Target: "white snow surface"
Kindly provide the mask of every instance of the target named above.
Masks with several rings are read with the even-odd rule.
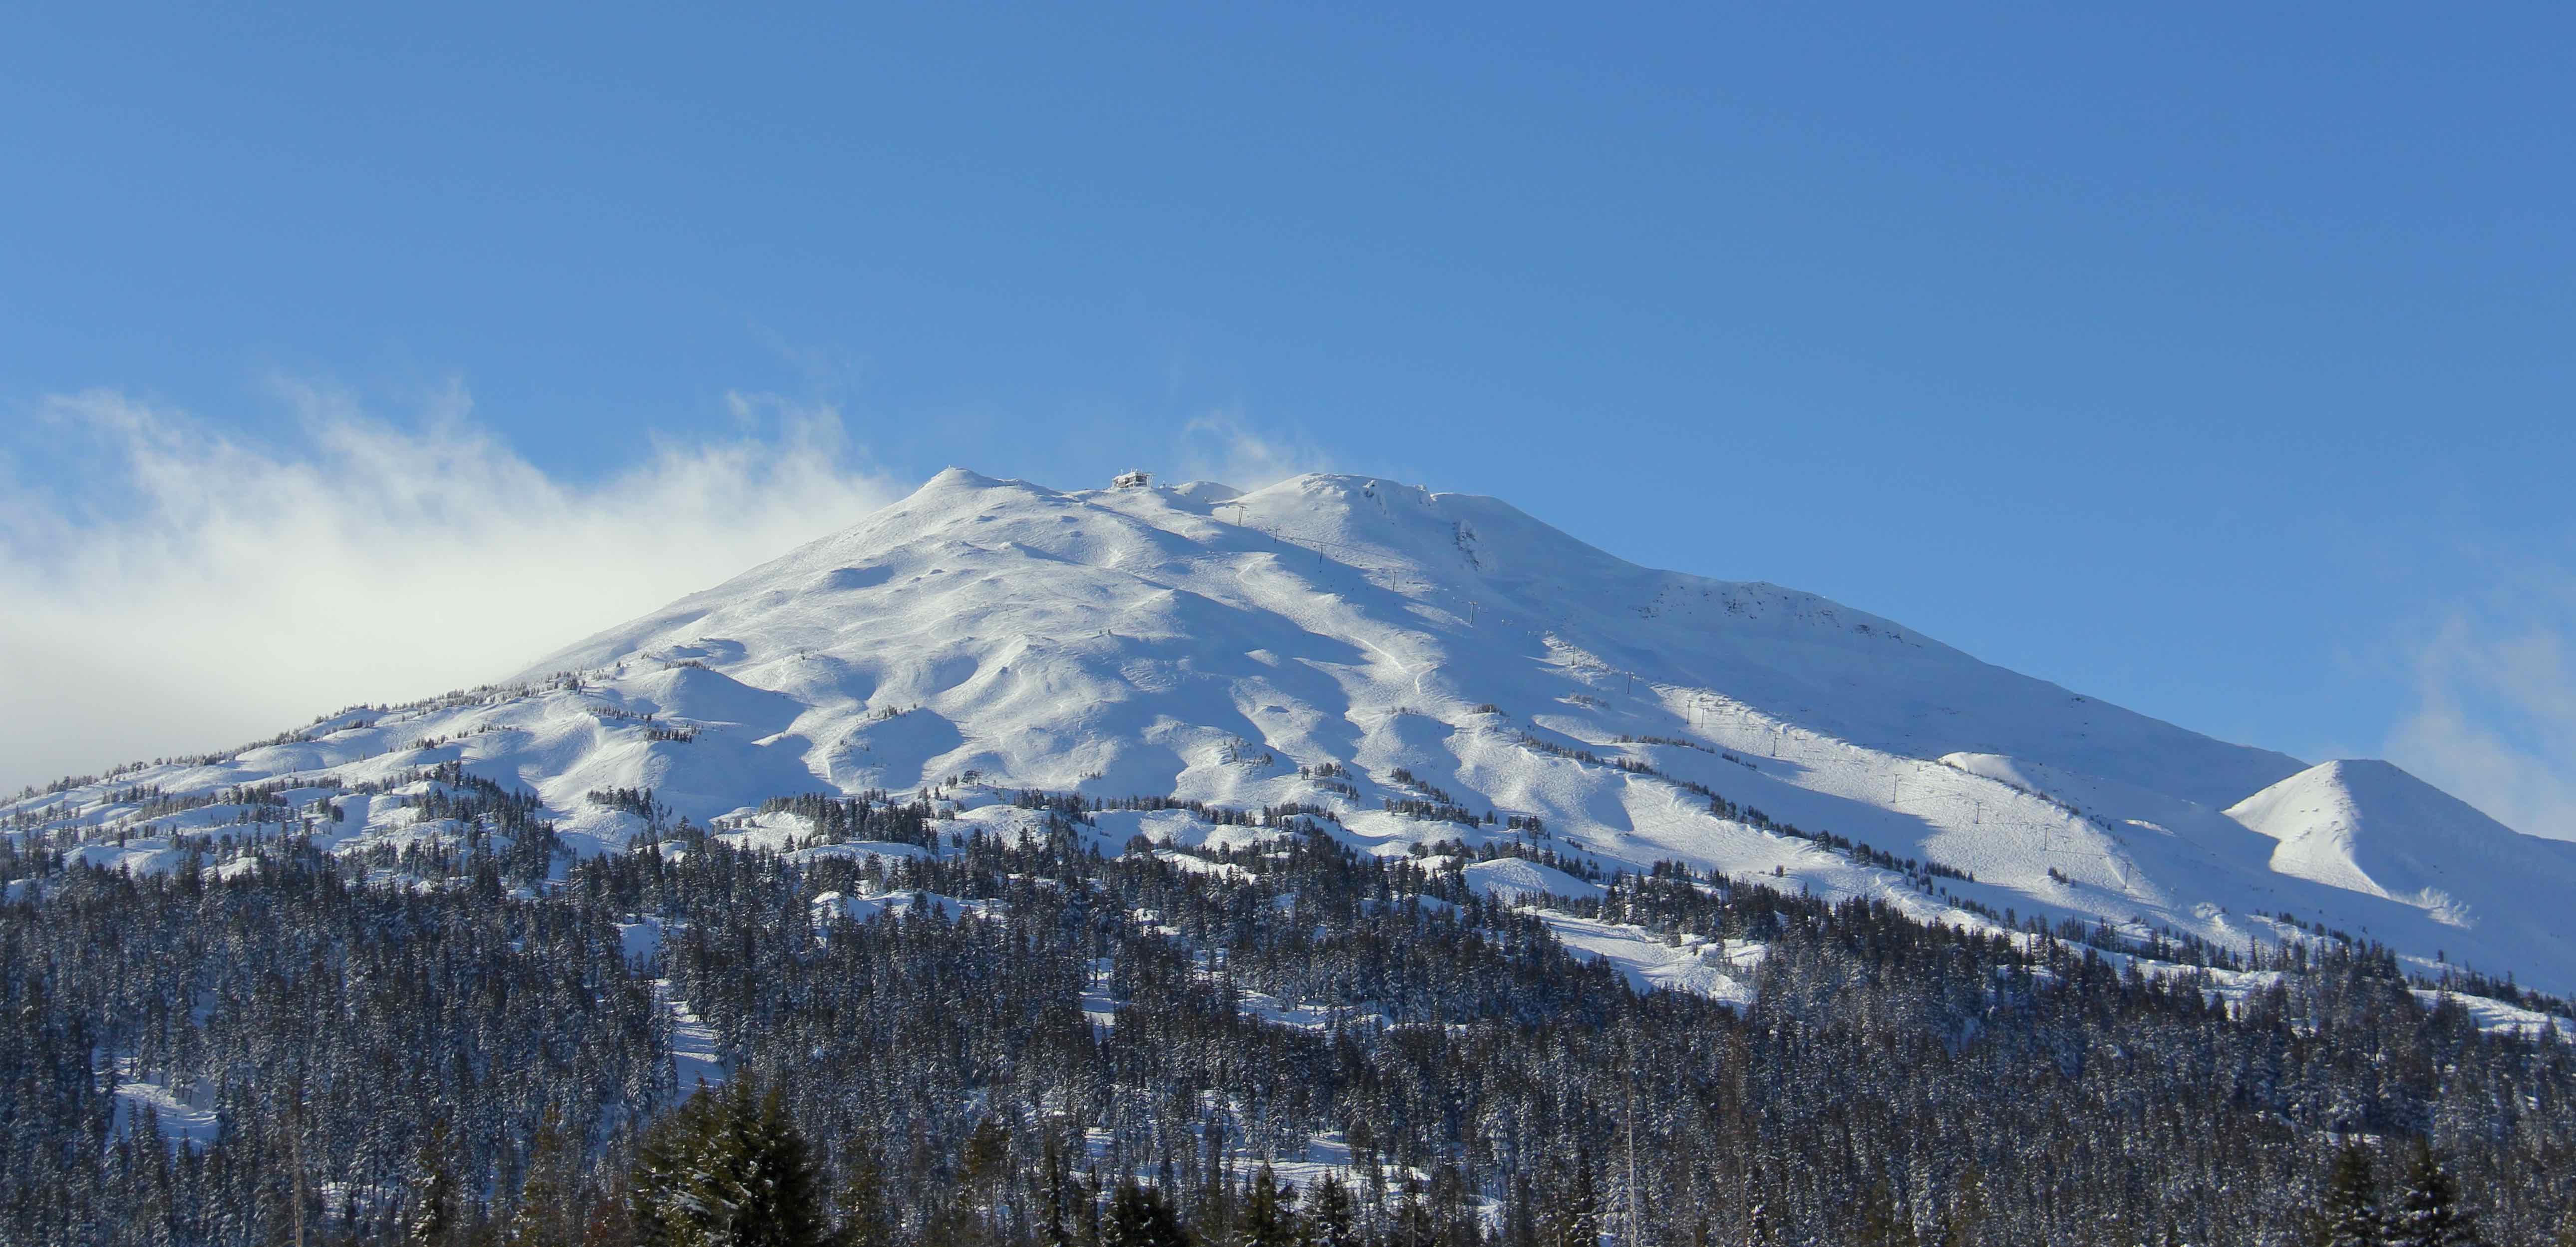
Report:
[[[294,778],[290,806],[342,846],[441,832],[400,802],[338,791],[444,762],[537,795],[572,845],[611,849],[649,831],[644,819],[587,799],[594,790],[647,787],[679,817],[743,819],[767,796],[978,786],[1186,798],[1240,809],[1302,801],[1335,809],[1355,846],[1392,855],[1430,841],[1516,839],[1610,871],[1673,859],[1833,896],[1877,895],[1927,918],[1973,921],[1953,900],[2245,946],[2312,938],[2276,913],[2383,941],[2429,972],[2437,956],[2554,991],[2576,990],[2576,951],[2563,918],[2576,854],[2502,827],[2384,764],[2327,764],[2222,742],[1982,662],[1885,619],[1803,592],[1642,568],[1586,545],[1497,500],[1351,476],[1307,475],[1244,494],[1216,485],[1068,492],[951,469],[860,523],[535,663],[512,682],[400,708],[342,711],[287,740],[206,763],[126,768],[99,782],[0,806],[98,841],[131,838],[116,860],[163,870],[177,857],[144,837],[221,831],[112,797],[136,784],[177,796]],[[1715,813],[1690,782],[1779,820],[1974,875],[1923,882]],[[1258,837],[1169,813],[1104,815],[1104,832],[1185,846]],[[1494,895],[1582,894],[1574,876],[1519,865],[1476,868]],[[1475,828],[1384,811],[1382,800],[1437,798],[1498,820]],[[1727,973],[1694,951],[1641,960],[1610,944],[1647,980]],[[743,823],[742,840],[786,845],[796,830],[767,818]],[[1543,838],[1507,830],[1511,815],[1540,820]]]
[[[2229,808],[2228,816],[2274,841],[2269,864],[2277,873],[2406,905],[2455,930],[2511,939],[2554,963],[2576,959],[2576,929],[2565,910],[2576,898],[2576,861],[2560,845],[2521,835],[2409,773],[2384,761],[2334,761],[2279,781]]]

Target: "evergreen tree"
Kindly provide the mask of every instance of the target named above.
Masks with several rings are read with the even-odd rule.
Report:
[[[1313,1186],[1308,1194],[1305,1220],[1309,1228],[1308,1240],[1317,1247],[1360,1247],[1361,1237],[1357,1227],[1353,1205],[1347,1188],[1339,1177],[1328,1175]]]
[[[726,1199],[727,1188],[739,1178],[735,1158],[724,1154],[730,1127],[725,1094],[702,1084],[685,1102],[658,1118],[644,1133],[629,1179],[629,1200],[638,1241],[646,1247],[696,1247],[718,1241],[717,1235],[730,1223],[734,1207]]]
[[[648,1130],[630,1180],[632,1209],[640,1241],[658,1247],[820,1247],[829,1240],[816,1171],[806,1144],[787,1115],[781,1090],[760,1091],[755,1080],[745,1074],[721,1091],[702,1089]]]
[[[1943,1210],[1938,1237],[1939,1247],[1969,1247],[1978,1241],[1982,1226],[1987,1216],[1983,1177],[1972,1165],[1959,1181],[1948,1206]]]
[[[1778,1241],[1769,1204],[1757,1198],[1746,1213],[1740,1241],[1747,1247],[1772,1247]]]
[[[961,1157],[961,1177],[971,1187],[984,1188],[999,1180],[1006,1171],[1009,1152],[1009,1134],[998,1121],[989,1116],[980,1120],[967,1137]]]
[[[2406,1184],[2387,1213],[2384,1242],[2390,1247],[2474,1247],[2479,1241],[2471,1215],[2460,1206],[2458,1185],[2439,1162],[2428,1141],[2419,1137],[2414,1144],[2406,1176]]]
[[[842,1225],[835,1247],[893,1247],[895,1230],[886,1192],[883,1165],[874,1147],[862,1141],[854,1149],[854,1155],[838,1199]]]
[[[444,1121],[433,1121],[416,1154],[412,1207],[403,1227],[403,1240],[407,1247],[448,1247],[461,1241],[468,1224],[461,1185],[455,1172],[451,1135]]]
[[[808,1145],[787,1111],[783,1088],[773,1086],[758,1096],[756,1113],[753,1106],[754,1084],[744,1079],[735,1110],[745,1125],[749,1176],[733,1242],[746,1247],[820,1247],[831,1238],[822,1192],[822,1179]]]
[[[1863,1203],[1859,1223],[1850,1240],[1853,1247],[1919,1247],[1920,1241],[1911,1218],[1897,1200],[1889,1186],[1882,1180],[1873,1187]]]
[[[952,1203],[935,1235],[958,1247],[969,1247],[1001,1240],[1006,1211],[1003,1198],[1010,1172],[1009,1136],[997,1120],[988,1116],[979,1121],[966,1137],[959,1158],[958,1178]]]
[[[1438,1225],[1421,1183],[1417,1178],[1408,1176],[1401,1185],[1397,1206],[1387,1238],[1389,1247],[1438,1247]]]
[[[627,1194],[618,1180],[612,1179],[611,1188],[595,1192],[579,1222],[581,1247],[632,1247],[642,1238],[636,1228]]]
[[[574,1203],[577,1158],[573,1154],[557,1109],[549,1105],[531,1142],[526,1170],[504,1240],[508,1247],[577,1247],[578,1237]]]
[[[1093,1170],[1086,1177],[1081,1186],[1081,1197],[1077,1207],[1076,1240],[1078,1247],[1102,1247],[1106,1237],[1103,1215],[1103,1200],[1104,1188],[1097,1171]]]
[[[1504,1202],[1502,1222],[1497,1231],[1493,1247],[1539,1247],[1534,1191],[1525,1177],[1515,1177]]]
[[[1192,1216],[1192,1229],[1197,1237],[1209,1243],[1235,1243],[1237,1211],[1233,1179],[1227,1164],[1227,1132],[1223,1116],[1211,1116],[1200,1127],[1204,1157],[1201,1166],[1204,1178]]]
[[[1287,1196],[1282,1192],[1271,1165],[1265,1162],[1256,1171],[1246,1192],[1233,1240],[1242,1247],[1294,1247],[1301,1239]]]
[[[1077,1232],[1072,1204],[1078,1194],[1059,1138],[1050,1133],[1045,1140],[1041,1161],[1041,1187],[1039,1237],[1040,1247],[1074,1247]]]
[[[1191,1247],[1192,1239],[1184,1230],[1160,1190],[1127,1178],[1122,1180],[1113,1198],[1103,1236],[1103,1247]]]
[[[1429,1192],[1428,1207],[1435,1240],[1444,1247],[1481,1247],[1484,1229],[1482,1219],[1473,1206],[1464,1176],[1454,1163],[1444,1161],[1434,1173]]]
[[[1544,1247],[1596,1247],[1601,1231],[1599,1203],[1590,1156],[1577,1152],[1570,1173],[1561,1175],[1549,1205],[1540,1219],[1540,1238]]]
[[[2315,1240],[2320,1247],[2384,1247],[2385,1241],[2379,1193],[2369,1152],[2357,1144],[2348,1144],[2338,1152],[2324,1189],[2316,1216]]]

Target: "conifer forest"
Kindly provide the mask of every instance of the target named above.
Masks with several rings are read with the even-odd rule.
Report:
[[[2417,995],[2391,958],[2365,945],[2297,953],[2263,992],[2227,1000],[2194,968],[2153,973],[2064,932],[1930,926],[1878,902],[1820,900],[1678,866],[1608,877],[1603,895],[1501,903],[1460,884],[1458,863],[1514,846],[1384,859],[1356,855],[1300,810],[1200,812],[1267,832],[1228,851],[1100,843],[1084,798],[1022,793],[1046,834],[955,834],[920,800],[788,798],[816,830],[794,851],[741,850],[689,824],[634,849],[576,860],[490,785],[433,791],[482,832],[461,845],[324,856],[295,838],[195,841],[204,868],[134,876],[12,846],[0,877],[27,880],[0,911],[0,1232],[24,1244],[720,1244],[1444,1247],[1709,1247],[1720,1244],[2561,1244],[2576,1240],[2576,1052],[2560,1037],[2483,1030],[2455,1000]],[[1750,1002],[1637,989],[1614,968],[1568,951],[1531,905],[1754,951]]]

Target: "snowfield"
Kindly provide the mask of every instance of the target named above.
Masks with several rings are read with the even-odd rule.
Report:
[[[1794,590],[1645,569],[1578,542],[1499,501],[1347,476],[1305,476],[1245,494],[1214,485],[1067,492],[952,469],[870,518],[643,618],[570,646],[498,685],[402,707],[351,707],[271,743],[216,757],[130,768],[0,805],[11,835],[69,846],[91,863],[143,872],[187,869],[191,838],[247,844],[295,833],[342,854],[462,844],[475,829],[425,815],[435,765],[531,794],[570,845],[589,853],[656,839],[682,818],[777,852],[915,854],[911,844],[799,847],[800,817],[759,811],[764,799],[808,793],[981,794],[940,826],[1008,835],[1042,820],[997,798],[1015,790],[1184,800],[1243,812],[1296,804],[1331,812],[1334,833],[1370,853],[1510,839],[1588,873],[1675,860],[1833,897],[1877,896],[1923,917],[1971,923],[2007,911],[2244,949],[2345,935],[2389,944],[2417,972],[2462,965],[2560,993],[2576,990],[2576,851],[2514,832],[2385,763],[2308,763],[2207,737],[1987,664],[1890,621]],[[1616,962],[1638,985],[1740,992],[1745,950],[1668,945],[1595,922],[1550,919],[1569,946]],[[1104,852],[1140,836],[1166,849],[1240,848],[1263,833],[1173,809],[1100,812]],[[1486,895],[1515,900],[1598,890],[1569,871],[1507,858],[1465,868]]]

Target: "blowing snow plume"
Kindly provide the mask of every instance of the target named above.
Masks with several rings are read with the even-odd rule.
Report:
[[[743,434],[728,441],[648,442],[628,464],[594,480],[569,480],[534,466],[477,423],[461,389],[442,394],[416,426],[375,419],[343,392],[294,383],[282,387],[299,433],[288,445],[258,445],[112,390],[45,399],[34,425],[112,468],[65,485],[18,465],[0,521],[0,595],[11,603],[0,633],[0,778],[10,787],[124,760],[269,735],[282,723],[351,701],[408,698],[490,679],[559,641],[568,619],[609,624],[866,513],[897,493],[859,463],[835,412],[751,394],[730,397]]]

